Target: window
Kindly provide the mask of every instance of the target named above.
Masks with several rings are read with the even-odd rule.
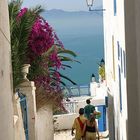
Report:
[[[121,71],[123,74],[123,57],[122,54],[123,56],[122,48],[120,48],[121,61]]]
[[[119,41],[117,41],[118,51],[118,60],[120,60],[120,48]]]
[[[117,12],[117,7],[116,0],[114,0],[114,16],[116,16]]]
[[[119,87],[120,99],[120,112],[122,112],[122,93],[121,80],[121,71],[120,66],[118,66],[119,78]]]

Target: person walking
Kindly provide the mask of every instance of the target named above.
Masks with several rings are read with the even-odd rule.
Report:
[[[84,115],[88,120],[90,117],[91,113],[93,113],[95,115],[100,115],[100,112],[98,112],[95,110],[95,106],[90,104],[91,103],[90,99],[87,99],[86,102],[87,104],[84,108]]]
[[[91,114],[89,120],[88,120],[85,122],[83,130],[83,134],[85,134],[85,139],[88,140],[96,140],[96,133],[98,136],[98,140],[101,138],[99,138],[99,134],[98,130],[97,125],[94,114]]]
[[[79,117],[75,118],[72,128],[72,129],[71,133],[73,137],[74,133],[74,129],[75,131],[76,129],[75,140],[86,140],[84,138],[83,131],[84,125],[87,119],[84,117],[84,108],[80,108],[79,111]]]
[[[91,103],[90,99],[87,99],[86,102],[87,104],[84,108],[84,115],[88,120],[90,118],[90,114],[93,113],[94,113],[95,109],[95,106],[94,106],[89,103]]]

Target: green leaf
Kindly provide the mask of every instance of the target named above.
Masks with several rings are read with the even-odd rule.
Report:
[[[64,64],[62,64],[63,67],[72,68],[71,66]]]
[[[64,53],[62,54],[68,54],[74,57],[78,56],[76,55],[77,54],[73,52],[73,51],[65,49],[59,49],[58,52],[58,54]]]
[[[30,32],[31,32],[32,26],[33,25],[35,21],[37,16],[38,16],[40,10],[40,6],[38,11],[37,8],[28,11],[19,19],[21,20],[17,20],[17,16],[20,10],[21,10],[21,6],[22,2],[19,0],[15,1],[11,1],[9,4],[9,10],[10,28],[11,44],[12,60],[13,78],[14,89],[15,88],[22,82],[23,77],[22,72],[22,68],[23,64],[27,63],[28,53],[28,40]],[[33,12],[37,11],[36,12],[36,13]]]
[[[53,46],[50,48],[43,54],[42,55],[43,58],[47,57],[55,50],[55,46]]]
[[[61,77],[69,81],[74,85],[78,85],[76,83],[66,76],[65,76],[60,73],[59,73]]]

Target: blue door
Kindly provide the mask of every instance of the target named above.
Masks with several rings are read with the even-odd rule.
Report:
[[[100,132],[105,131],[106,131],[106,106],[104,105],[102,106],[98,106],[98,111],[102,112],[101,113],[101,116],[98,120],[98,128]]]
[[[29,140],[28,133],[28,124],[27,111],[27,107],[26,96],[20,93],[18,93],[18,94],[20,98],[20,102],[22,115],[24,128],[25,132],[26,140]]]

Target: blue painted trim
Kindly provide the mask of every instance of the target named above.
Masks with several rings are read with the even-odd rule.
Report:
[[[118,60],[120,60],[120,48],[119,41],[117,41],[118,53]]]
[[[119,78],[119,89],[120,101],[120,112],[122,112],[122,92],[121,79],[121,70],[119,64],[118,66]]]
[[[106,96],[105,99],[105,104],[107,108],[108,106],[108,96]]]
[[[19,93],[20,101],[21,108],[23,121],[24,128],[26,140],[29,140],[28,127],[28,116],[27,103],[26,96],[22,95],[24,94]]]
[[[26,97],[24,97],[20,99],[20,103],[21,102],[26,100]]]
[[[101,112],[101,116],[98,120],[98,128],[100,132],[106,131],[106,106],[98,106],[98,110]]]
[[[114,16],[116,16],[117,12],[117,2],[118,1],[114,0]]]
[[[122,53],[122,48],[120,49],[121,53],[121,71],[123,74],[123,59],[122,55],[123,51]]]

